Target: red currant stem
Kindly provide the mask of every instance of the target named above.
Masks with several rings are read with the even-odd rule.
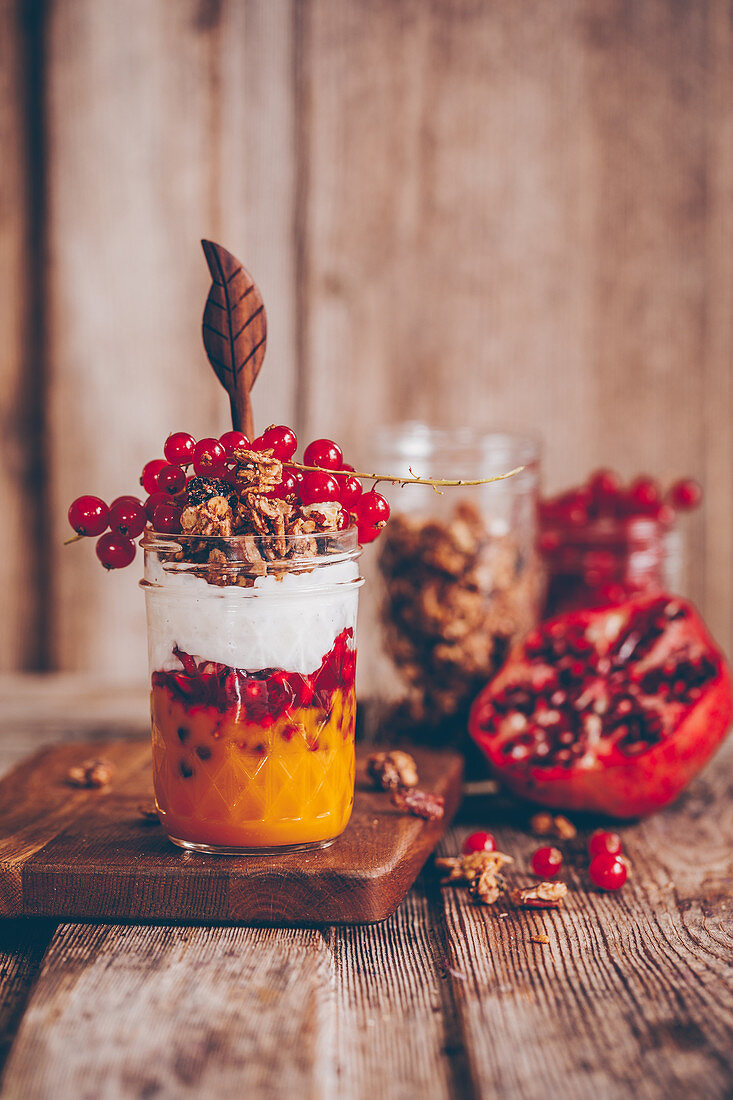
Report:
[[[88,536],[80,534],[76,534],[64,541],[63,545],[66,546],[81,540]]]
[[[482,485],[507,479],[523,471],[526,466],[521,466],[502,474],[480,479],[429,479],[412,476],[408,477],[377,473],[371,473],[356,471],[349,471],[349,475],[363,480],[371,480],[376,483],[384,481],[398,484],[404,487],[409,484],[430,485],[438,491],[437,486],[456,487]],[[308,466],[295,462],[283,462],[283,466],[309,472],[323,472],[332,476],[336,471],[314,466]]]

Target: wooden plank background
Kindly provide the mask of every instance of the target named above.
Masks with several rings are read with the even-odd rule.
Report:
[[[131,477],[174,427],[207,435],[224,429],[228,403],[205,366],[198,327],[208,280],[198,238],[218,238],[246,261],[262,286],[270,318],[270,350],[255,392],[258,424],[291,420],[300,434],[337,434],[358,454],[379,421],[417,415],[444,424],[524,429],[542,439],[547,487],[571,483],[599,463],[616,465],[622,473],[695,474],[708,488],[706,514],[688,524],[694,567],[690,586],[720,640],[732,650],[733,536],[733,12],[727,0],[517,0],[510,4],[466,0],[0,0],[1,126],[0,195],[0,416],[0,581],[3,597],[0,668],[57,668],[128,680],[145,672],[144,619],[134,569],[104,576],[88,544],[63,548],[68,501],[84,490],[110,497],[132,488]]]

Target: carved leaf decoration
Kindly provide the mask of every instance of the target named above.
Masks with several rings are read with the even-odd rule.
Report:
[[[253,420],[250,392],[261,368],[266,349],[267,321],[263,298],[253,278],[237,258],[215,242],[202,240],[202,245],[212,280],[204,311],[202,325],[203,342],[211,366],[230,397],[233,427],[244,432],[251,440],[253,433]]]

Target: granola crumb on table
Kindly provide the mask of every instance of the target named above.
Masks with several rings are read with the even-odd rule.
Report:
[[[73,786],[85,788],[101,788],[107,785],[112,780],[115,770],[111,763],[102,759],[88,759],[80,765],[70,767],[67,774],[68,781]]]
[[[415,788],[398,788],[392,792],[392,803],[400,810],[422,818],[429,821],[441,819],[444,815],[445,797]]]
[[[386,790],[392,790],[400,787],[409,788],[417,787],[418,781],[418,774],[416,762],[410,754],[400,750],[374,752],[367,759],[367,773],[377,787]]]
[[[568,891],[567,885],[560,882],[541,882],[531,887],[512,890],[510,896],[511,903],[517,908],[559,908]]]

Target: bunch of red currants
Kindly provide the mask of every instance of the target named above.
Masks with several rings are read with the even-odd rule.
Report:
[[[309,505],[329,502],[341,504],[340,528],[356,525],[360,542],[364,545],[375,540],[389,518],[390,510],[387,500],[373,489],[364,493],[360,477],[354,475],[354,467],[345,463],[341,448],[331,439],[316,439],[305,450],[302,463],[292,462],[298,443],[295,433],[288,426],[272,425],[251,442],[240,431],[230,431],[219,437],[198,440],[184,431],[170,434],[164,446],[164,458],[151,460],[143,467],[140,483],[148,495],[144,502],[135,496],[120,496],[109,505],[98,497],[86,495],[73,500],[68,513],[69,522],[78,535],[98,538],[95,551],[104,568],[113,569],[129,566],[135,556],[135,539],[141,535],[147,524],[161,534],[179,534],[181,513],[189,503],[187,489],[193,478],[216,479],[236,487],[236,449],[248,449],[258,452],[269,452],[284,465],[281,482],[265,495],[297,505]]]

